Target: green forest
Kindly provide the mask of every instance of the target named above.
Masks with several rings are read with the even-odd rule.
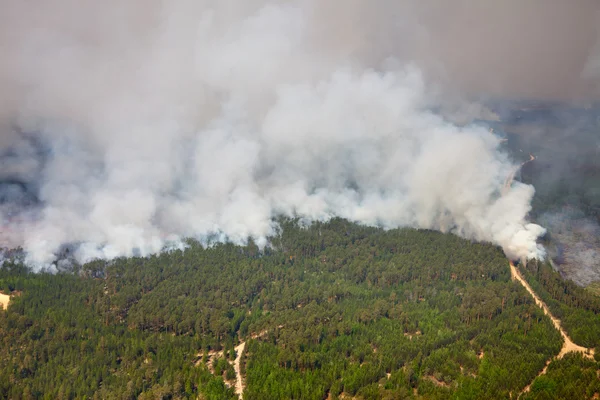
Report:
[[[464,240],[453,235],[413,229],[381,230],[336,219],[304,227],[298,220],[280,220],[281,230],[266,248],[260,249],[251,241],[245,246],[215,243],[206,247],[191,239],[185,251],[175,250],[149,257],[92,262],[61,273],[32,273],[17,262],[7,262],[0,270],[0,289],[12,298],[7,311],[0,311],[0,399],[235,399],[235,374],[231,361],[240,357],[245,399],[516,399],[529,384],[531,389],[520,396],[524,399],[588,399],[600,393],[599,361],[574,354],[551,362],[546,374],[536,377],[562,347],[562,337],[523,287],[512,281],[507,259],[498,247]],[[547,264],[533,262],[519,268],[560,319],[575,342],[592,348],[600,344],[600,309],[598,297],[560,278]],[[240,355],[234,350],[242,341],[246,345]]]
[[[600,297],[568,280],[564,280],[557,271],[553,269],[549,262],[539,263],[534,261],[529,263],[522,270],[529,284],[548,306],[554,316],[560,319],[564,328],[575,343],[583,346],[592,348],[598,346],[600,353]]]

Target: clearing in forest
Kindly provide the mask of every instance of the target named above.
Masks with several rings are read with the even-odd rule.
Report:
[[[0,307],[5,310],[6,310],[9,304],[10,300],[10,296],[2,293],[0,293]]]

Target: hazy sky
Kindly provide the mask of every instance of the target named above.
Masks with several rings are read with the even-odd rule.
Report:
[[[355,0],[348,2],[327,2],[327,22],[333,25],[334,36],[343,43],[348,36],[356,46],[355,50],[375,58],[396,54],[406,60],[413,60],[434,78],[440,79],[447,85],[465,93],[487,96],[569,99],[600,95],[600,2],[593,0],[505,0],[501,1],[485,0],[480,1],[462,0],[450,1],[440,0],[368,1]]]

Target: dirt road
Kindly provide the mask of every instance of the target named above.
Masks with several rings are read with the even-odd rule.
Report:
[[[236,376],[235,392],[241,400],[245,387],[245,383],[241,372],[240,366],[242,354],[245,348],[246,342],[240,342],[235,348],[236,353],[236,357],[234,361],[234,369]],[[258,333],[255,333],[250,336],[253,339],[264,337],[268,332],[266,329]],[[276,329],[280,329],[284,327],[284,325],[278,325]]]
[[[530,153],[530,155],[529,153],[530,159],[522,163],[518,166],[513,169],[504,182],[502,194],[504,195],[507,194],[518,171],[524,166],[528,163],[533,161],[536,159],[534,155]]]
[[[235,347],[236,357],[234,361],[234,369],[236,376],[235,392],[241,400],[245,387],[242,376],[241,372],[240,365],[242,354],[245,348],[246,342],[242,342],[237,346]]]
[[[517,268],[510,262],[511,277],[517,280],[528,292],[534,299],[536,304],[543,310],[545,314],[549,316],[554,326],[560,333],[564,340],[563,346],[556,358],[559,359],[569,352],[581,352],[585,357],[592,358],[594,357],[594,349],[586,348],[573,343],[562,327],[561,322],[558,318],[554,317],[545,303],[540,299],[527,282],[521,275]],[[538,375],[539,376],[545,374],[548,366],[552,360],[551,358],[543,369]],[[531,383],[524,388],[522,392],[526,392],[530,390]]]
[[[540,299],[513,264],[514,263],[510,263],[511,272],[511,276],[516,279],[521,283],[534,299],[537,305],[542,308],[545,314],[549,316],[554,326],[561,334],[564,340],[563,348],[557,357],[561,358],[568,352],[582,352],[586,357],[593,358],[594,353],[594,349],[590,349],[574,344],[562,327],[560,320],[553,316],[545,303]]]

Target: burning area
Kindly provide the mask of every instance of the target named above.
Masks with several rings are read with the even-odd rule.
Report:
[[[54,265],[65,247],[76,262],[156,253],[189,237],[244,242],[251,238],[262,247],[277,230],[277,216],[296,217],[307,223],[337,217],[386,228],[405,226],[433,229],[499,245],[511,259],[543,258],[546,250],[536,241],[546,230],[528,219],[535,190],[532,185],[506,179],[521,162],[504,150],[503,138],[472,122],[492,114],[483,100],[501,97],[587,99],[597,95],[589,84],[600,76],[596,66],[598,6],[590,1],[576,8],[536,1],[526,6],[516,1],[474,6],[471,2],[411,1],[373,3],[359,0],[323,2],[240,1],[111,1],[99,3],[59,0],[34,5],[5,0],[0,18],[0,49],[3,61],[0,71],[0,206],[3,246],[22,246],[28,263],[36,268]],[[513,66],[501,61],[508,58],[520,61]],[[544,49],[533,55],[528,49]]]

